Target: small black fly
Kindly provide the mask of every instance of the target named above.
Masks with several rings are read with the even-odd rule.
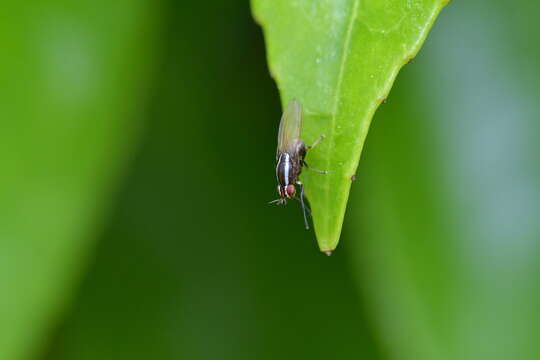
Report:
[[[309,211],[304,202],[304,185],[298,179],[304,166],[309,169],[319,173],[327,173],[323,171],[309,168],[304,159],[308,150],[316,146],[324,137],[322,134],[313,145],[306,147],[302,139],[300,138],[302,129],[303,117],[302,107],[297,100],[292,100],[288,105],[283,114],[281,119],[278,136],[278,144],[276,158],[277,163],[276,168],[276,174],[278,182],[277,191],[280,198],[270,203],[286,204],[288,198],[295,198],[296,188],[297,184],[300,188],[300,195],[299,200],[302,207],[306,229],[309,229],[308,221],[305,213]]]

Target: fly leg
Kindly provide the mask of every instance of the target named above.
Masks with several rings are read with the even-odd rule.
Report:
[[[306,210],[306,206],[304,202],[304,184],[297,180],[296,185],[297,183],[300,187],[300,200],[303,212],[304,220],[306,229],[309,230],[308,219],[307,221]]]
[[[320,136],[312,145],[307,147],[307,150],[309,150],[317,146],[325,137],[325,135],[320,135]]]
[[[311,211],[309,207],[309,206],[306,205],[305,207],[305,211],[306,211],[308,217],[311,217]],[[301,202],[300,197],[294,197],[294,199],[299,201],[300,202]]]
[[[268,202],[268,204],[272,204],[277,203],[278,205],[285,204],[286,204],[286,199],[281,198],[279,199],[278,199]]]
[[[314,172],[322,174],[326,174],[328,172],[325,170],[321,170],[312,168],[311,169],[308,165],[306,161],[302,161],[302,165],[309,170]]]
[[[303,155],[302,157],[302,165],[306,167],[307,169],[317,173],[324,174],[328,173],[324,170],[320,170],[312,168],[309,167],[306,161],[303,160]],[[311,149],[317,146],[325,137],[324,135],[320,135],[320,136],[311,146],[307,146],[306,148],[306,152]]]

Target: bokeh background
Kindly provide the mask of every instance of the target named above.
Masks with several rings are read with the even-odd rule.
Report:
[[[388,100],[376,113],[353,188],[341,243],[331,258],[318,252],[313,232],[304,230],[299,204],[276,208],[265,204],[275,197],[274,161],[277,129],[281,111],[278,91],[267,70],[263,34],[251,17],[248,1],[198,2],[131,0],[70,1],[4,2],[5,13],[0,26],[2,49],[0,68],[0,358],[9,360],[164,359],[536,359],[540,357],[540,286],[540,166],[538,89],[540,85],[540,30],[536,24],[540,10],[533,2],[455,1],[443,10],[418,57],[401,71]]]

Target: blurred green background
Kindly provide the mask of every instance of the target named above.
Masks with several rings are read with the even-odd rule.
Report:
[[[540,165],[538,109],[540,30],[535,24],[540,7],[530,2],[455,1],[443,10],[419,56],[401,72],[387,102],[376,113],[353,188],[341,244],[331,258],[318,252],[313,232],[304,230],[299,204],[276,208],[265,204],[275,197],[274,157],[280,110],[278,91],[268,73],[261,30],[253,21],[247,1],[194,2],[133,0],[68,2],[54,1],[6,2],[0,34],[4,49],[0,62],[0,165],[0,359],[356,359],[536,359],[540,357],[539,274]]]

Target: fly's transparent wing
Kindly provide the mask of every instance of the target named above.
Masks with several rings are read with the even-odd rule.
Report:
[[[303,116],[301,104],[296,100],[292,100],[287,106],[282,116],[279,129],[278,138],[278,143],[277,152],[286,152],[290,153],[294,151],[297,143],[300,138],[302,128]]]

